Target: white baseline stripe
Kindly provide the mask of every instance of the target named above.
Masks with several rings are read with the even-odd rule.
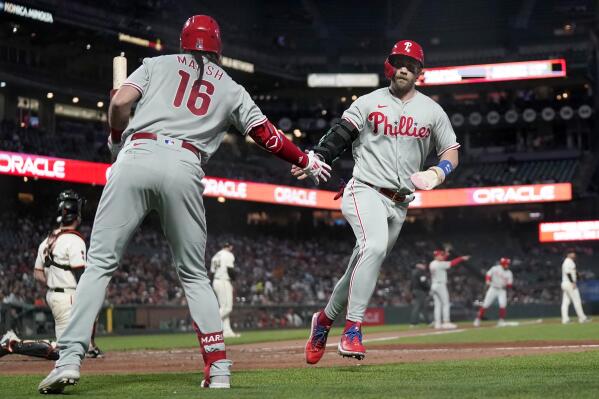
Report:
[[[463,329],[455,329],[451,330],[428,332],[422,333],[406,336],[401,336],[397,335],[386,337],[375,338],[369,339],[364,339],[363,343],[373,342],[377,342],[394,340],[403,338],[407,338],[427,336],[442,335],[462,332],[466,330]],[[257,348],[245,349],[241,349],[241,351],[248,352],[274,351],[285,350],[292,350],[303,349],[304,345],[292,345],[288,346],[282,346],[274,348],[272,347]],[[336,347],[338,343],[328,343],[326,347]],[[233,346],[229,347],[232,348]]]

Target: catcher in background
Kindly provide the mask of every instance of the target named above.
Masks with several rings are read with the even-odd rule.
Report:
[[[499,319],[497,325],[499,328],[507,325],[505,321],[507,300],[507,289],[511,289],[513,282],[513,275],[509,267],[511,263],[511,259],[503,257],[498,261],[500,262],[487,271],[485,278],[486,285],[489,287],[487,291],[482,305],[479,310],[476,318],[473,323],[475,327],[479,327],[482,318],[483,318],[486,311],[493,303],[497,299],[499,306]]]
[[[226,338],[240,337],[240,334],[234,332],[231,327],[230,316],[233,306],[233,287],[231,283],[235,278],[236,273],[234,269],[235,258],[232,252],[234,246],[229,243],[225,243],[222,249],[215,254],[211,260],[210,274],[213,280],[212,284],[219,304],[220,313],[223,324],[223,336]]]
[[[65,190],[58,195],[57,202],[57,216],[56,221],[58,225],[42,242],[39,247],[34,269],[34,276],[36,280],[47,286],[46,303],[50,307],[55,323],[55,333],[57,342],[69,322],[75,289],[85,267],[86,251],[86,246],[84,238],[77,230],[81,222],[81,211],[85,201],[79,194],[72,190]],[[14,331],[10,330],[0,339],[0,357],[9,354],[18,354],[55,360],[59,358],[55,342],[47,340],[21,340]],[[86,357],[102,357],[103,353],[92,339]]]
[[[571,302],[573,304],[580,323],[584,323],[590,321],[583,311],[580,294],[577,285],[578,275],[575,262],[576,256],[575,252],[572,251],[567,253],[562,265],[562,281],[561,286],[563,293],[561,311],[562,323],[566,324],[570,322],[569,315],[569,308]]]

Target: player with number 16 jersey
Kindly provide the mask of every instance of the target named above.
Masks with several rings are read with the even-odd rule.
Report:
[[[230,362],[227,358],[218,304],[205,267],[206,222],[202,197],[204,173],[202,167],[217,149],[231,123],[241,132],[250,136],[266,150],[302,169],[317,183],[328,180],[330,167],[311,153],[305,154],[275,128],[262,113],[242,86],[233,81],[220,65],[221,53],[220,27],[210,16],[200,15],[188,19],[181,32],[181,53],[147,59],[122,85],[111,100],[109,111],[110,138],[109,143],[113,155],[118,154],[100,200],[94,223],[86,268],[76,291],[72,317],[58,344],[62,349],[55,369],[40,383],[38,390],[43,393],[59,393],[68,385],[76,384],[80,378],[79,367],[89,341],[95,316],[101,308],[107,284],[116,269],[131,236],[150,211],[156,211],[173,255],[174,263],[183,286],[204,361],[204,378],[200,385],[209,388],[230,388]],[[138,104],[133,120],[129,121],[131,109],[136,100]]]

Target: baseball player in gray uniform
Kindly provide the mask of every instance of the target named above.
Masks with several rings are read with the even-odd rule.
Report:
[[[355,164],[352,177],[344,190],[342,202],[342,213],[352,228],[356,238],[356,243],[346,271],[337,284],[326,307],[313,315],[310,336],[305,348],[306,361],[311,364],[317,363],[323,355],[330,326],[347,305],[346,323],[338,348],[339,355],[360,359],[365,356],[361,328],[363,317],[377,281],[381,264],[396,242],[407,212],[409,202],[413,200],[415,189],[429,190],[441,183],[458,164],[458,144],[448,116],[435,101],[415,89],[415,83],[422,71],[424,60],[422,48],[415,41],[403,40],[396,43],[385,63],[385,75],[390,81],[390,85],[358,98],[344,113],[341,121],[324,134],[314,151],[329,165],[348,148],[352,148]],[[428,154],[434,150],[440,159],[439,164],[421,172]],[[291,173],[300,179],[308,176],[295,166]]]
[[[176,269],[184,289],[205,364],[202,386],[212,388],[230,388],[230,362],[226,355],[218,304],[210,283],[205,265],[206,222],[203,201],[202,166],[218,148],[229,125],[250,136],[266,150],[299,167],[317,183],[328,179],[331,169],[313,153],[305,154],[273,126],[254,103],[245,89],[234,81],[220,66],[221,48],[220,30],[216,21],[208,16],[201,15],[188,18],[181,32],[181,53],[145,59],[140,67],[131,74],[112,99],[109,108],[110,148],[118,154],[100,200],[93,228],[85,271],[77,288],[71,320],[58,343],[61,350],[55,369],[40,383],[38,390],[42,393],[62,392],[65,386],[76,384],[80,377],[79,368],[89,341],[91,328],[96,314],[101,307],[107,284],[117,267],[130,238],[147,214],[153,210],[157,211],[172,253]],[[134,117],[129,121],[132,105],[139,100]]]
[[[470,258],[470,256],[461,256],[449,261],[447,259],[449,255],[447,251],[443,250],[434,250],[434,260],[429,264],[429,268],[431,275],[431,288],[430,293],[433,298],[434,308],[434,329],[449,329],[458,328],[455,324],[450,322],[450,304],[449,293],[447,287],[447,270]]]
[[[511,263],[511,259],[506,257],[502,257],[497,264],[487,271],[485,278],[485,283],[488,287],[485,297],[477,315],[473,323],[474,327],[479,327],[482,320],[487,309],[497,300],[499,308],[499,318],[497,326],[502,327],[508,325],[505,321],[507,301],[507,289],[511,289],[513,284],[513,274],[509,268]]]

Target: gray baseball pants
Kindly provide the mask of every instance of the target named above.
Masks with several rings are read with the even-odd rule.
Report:
[[[86,267],[77,287],[70,322],[57,344],[61,349],[57,366],[80,364],[88,347],[94,322],[103,302],[107,285],[118,265],[130,239],[147,214],[153,210],[158,212],[163,230],[171,250],[175,266],[184,289],[192,319],[204,334],[222,331],[222,325],[217,301],[205,268],[206,221],[202,195],[204,188],[201,181],[204,175],[199,158],[193,152],[181,147],[181,141],[158,136],[158,140],[144,139],[127,142],[119,154],[102,194],[94,222]],[[222,375],[229,375],[229,360],[220,360]],[[210,372],[214,376],[220,373]]]
[[[377,282],[381,265],[386,257],[391,251],[396,242],[407,213],[408,203],[397,203],[386,197],[367,185],[355,179],[351,179],[344,191],[342,203],[342,213],[352,228],[356,239],[356,243],[346,271],[336,285],[325,309],[326,316],[333,320],[347,306],[346,320],[362,322],[368,304]]]

